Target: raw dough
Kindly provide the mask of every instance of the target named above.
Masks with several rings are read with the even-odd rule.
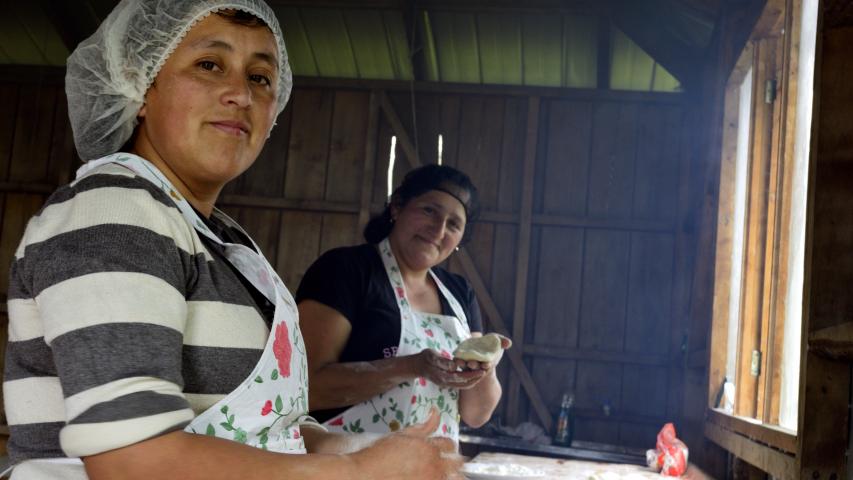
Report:
[[[459,344],[453,354],[454,358],[472,361],[485,362],[490,362],[496,359],[501,350],[501,336],[494,333],[490,333],[483,336],[468,338]]]

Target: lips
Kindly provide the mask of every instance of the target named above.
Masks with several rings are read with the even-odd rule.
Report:
[[[213,127],[227,134],[238,136],[248,135],[250,131],[250,127],[246,122],[227,120],[223,120],[210,122]]]

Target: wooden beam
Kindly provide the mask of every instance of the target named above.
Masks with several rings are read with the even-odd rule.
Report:
[[[796,472],[796,465],[795,458],[765,445],[753,441],[736,433],[728,431],[713,423],[707,422],[704,431],[706,437],[738,457],[770,474],[776,479],[793,480],[801,477]]]
[[[440,93],[470,95],[499,95],[529,97],[534,96],[545,98],[558,98],[566,100],[631,102],[675,105],[685,105],[688,101],[687,94],[680,92],[648,92],[590,89],[563,87],[546,87],[453,83],[449,82],[411,82],[392,80],[380,80],[333,78],[297,76],[294,80],[294,87],[344,89],[381,90],[409,93],[413,88],[416,93]],[[0,67],[0,79],[2,79],[2,67]]]
[[[597,11],[597,2],[590,0],[574,0],[570,2],[563,0],[528,0],[521,2],[514,0],[418,0],[419,7],[423,9],[440,11],[506,13],[516,14],[527,13],[569,14],[590,13]],[[355,9],[384,9],[401,10],[406,8],[407,0],[267,0],[272,7],[293,7]]]
[[[374,175],[378,137],[379,117],[379,93],[373,90],[370,94],[368,113],[368,120],[365,143],[365,147],[363,163],[361,193],[358,221],[358,231],[361,232],[369,221]]]
[[[524,344],[524,322],[527,303],[527,292],[532,223],[535,163],[538,140],[540,103],[539,97],[531,97],[528,102],[527,129],[525,147],[522,169],[522,192],[518,233],[515,283],[512,338],[515,345],[523,350]],[[509,387],[507,397],[507,420],[510,425],[517,424],[520,416],[519,407],[519,381],[516,375],[510,375]]]
[[[567,360],[587,360],[597,362],[666,367],[671,363],[672,359],[666,354],[647,354],[629,353],[618,351],[608,351],[585,349],[569,347],[558,347],[542,345],[525,344],[522,348],[524,354],[535,356],[555,358]],[[514,348],[518,346],[514,344]]]
[[[853,69],[849,50],[853,37],[853,28],[824,28],[825,11],[818,14],[815,60],[814,96],[809,167],[803,303],[803,336],[800,378],[798,433],[801,437],[798,454],[799,463],[797,473],[802,478],[844,478],[847,474],[848,423],[850,414],[851,364],[826,359],[809,349],[805,340],[812,334],[849,322],[853,315],[853,302],[849,290],[853,272],[853,264],[850,253],[853,249],[853,225],[839,219],[848,218],[853,200],[853,192],[850,188],[853,168],[849,152],[853,146],[853,125],[849,106],[853,100],[853,85],[850,81],[850,73]]]
[[[229,194],[220,196],[217,205],[223,206],[265,208],[285,210],[292,210],[309,211],[321,213],[346,213],[359,214],[359,208],[350,202],[333,202],[321,200],[298,200],[276,197],[253,196]]]
[[[705,59],[705,51],[704,46],[689,45],[682,42],[663,25],[650,26],[654,23],[647,6],[643,3],[632,0],[618,0],[612,11],[612,19],[616,26],[621,30],[685,86],[696,87],[695,77],[701,64]],[[706,19],[712,23],[716,20],[716,15]]]

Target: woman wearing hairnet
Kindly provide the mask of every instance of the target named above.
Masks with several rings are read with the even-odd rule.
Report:
[[[454,477],[459,461],[444,454],[454,446],[425,438],[438,425],[438,416],[351,454],[359,442],[325,433],[307,414],[307,366],[294,300],[248,234],[213,206],[223,186],[253,164],[290,93],[291,77],[282,35],[272,10],[261,0],[122,0],[92,37],[83,42],[68,59],[66,87],[76,146],[85,163],[73,183],[58,190],[30,222],[13,262],[9,292],[10,331],[4,388],[14,479],[225,478],[434,479]]]

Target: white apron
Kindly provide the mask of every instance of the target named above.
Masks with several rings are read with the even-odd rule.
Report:
[[[323,424],[332,432],[360,433],[364,432],[385,433],[398,430],[426,419],[432,406],[439,408],[441,418],[437,435],[447,437],[458,443],[459,423],[458,403],[459,389],[441,388],[424,378],[419,377],[411,381],[403,382],[390,390],[362,403],[355,405]],[[455,316],[437,315],[414,311],[406,297],[405,288],[399,268],[387,238],[377,246],[401,314],[401,333],[397,351],[397,356],[414,355],[426,348],[433,349],[446,358],[451,358],[451,353],[461,341],[470,337],[470,331],[464,311],[458,302],[433,272],[429,272],[440,292],[447,301]]]
[[[272,328],[260,360],[250,375],[230,394],[200,414],[184,430],[188,432],[216,436],[272,451],[284,453],[306,453],[299,424],[312,424],[322,429],[308,414],[308,390],[307,359],[298,320],[298,313],[292,297],[275,271],[253,242],[254,250],[244,245],[223,242],[205,224],[189,204],[154,165],[140,157],[127,153],[117,153],[100,159],[88,162],[77,171],[78,179],[100,166],[110,163],[122,165],[157,186],[173,200],[187,222],[200,234],[222,246],[227,259],[243,276],[275,305],[275,310]],[[69,470],[71,466],[85,478],[82,462],[75,458],[60,458],[24,462],[13,471],[13,478],[55,478],[49,472],[57,467]],[[240,228],[235,222],[217,210],[217,216],[233,227]]]

